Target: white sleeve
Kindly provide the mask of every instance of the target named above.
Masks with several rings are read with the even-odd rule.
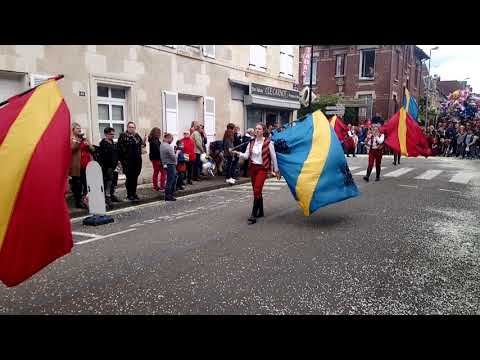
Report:
[[[384,141],[384,134],[381,134],[380,136],[375,139],[377,140],[378,144],[382,144]]]
[[[244,159],[245,160],[249,159],[250,155],[250,142],[247,146],[247,148],[245,152],[244,153],[240,152],[239,153],[239,157]]]
[[[274,172],[278,172],[278,165],[275,151],[273,141],[270,141],[269,146],[270,154],[273,167]]]

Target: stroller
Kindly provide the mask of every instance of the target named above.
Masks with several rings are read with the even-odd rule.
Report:
[[[210,159],[214,161],[215,167],[215,175],[222,175],[223,169],[224,156],[223,155],[223,142],[222,140],[218,140],[210,143],[209,148],[209,155]]]
[[[201,154],[202,167],[202,171],[203,175],[208,176],[215,176],[216,167],[215,163],[211,157],[205,154]]]

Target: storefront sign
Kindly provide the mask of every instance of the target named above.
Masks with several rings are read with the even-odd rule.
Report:
[[[307,47],[302,50],[304,50],[302,60],[302,69],[301,78],[304,79],[307,73],[310,66],[311,51],[311,47]]]
[[[268,86],[257,84],[252,83],[250,89],[250,95],[257,95],[276,98],[293,101],[299,101],[299,92],[294,90],[290,90],[284,89]]]

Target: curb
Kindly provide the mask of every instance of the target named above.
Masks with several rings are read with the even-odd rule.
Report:
[[[250,182],[250,178],[245,178],[236,181],[238,182],[234,185],[223,183],[225,182],[208,185],[200,188],[194,189],[179,190],[175,192],[175,197],[178,198],[189,195],[228,187],[232,187]],[[164,195],[165,194],[161,193],[154,196],[144,198],[137,202],[123,201],[121,203],[117,203],[112,210],[108,210],[107,214],[111,211],[113,211],[133,206],[145,204],[158,201],[160,200],[164,200]],[[71,219],[74,218],[89,215],[88,210],[84,209],[75,209],[69,209],[69,215]],[[139,185],[145,188],[150,187],[150,184]]]

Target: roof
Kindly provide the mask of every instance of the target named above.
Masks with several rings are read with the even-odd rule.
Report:
[[[416,46],[415,47],[415,54],[420,60],[429,59],[429,57],[420,47]]]
[[[462,81],[452,80],[450,81],[439,81],[437,84],[437,88],[442,94],[443,95],[447,96],[453,92],[460,89],[464,89],[466,84],[466,82]]]

